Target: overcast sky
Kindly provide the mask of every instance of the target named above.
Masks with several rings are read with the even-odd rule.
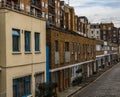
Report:
[[[75,10],[76,15],[83,16],[87,16],[87,18],[88,18],[90,22],[94,23],[107,22],[112,22],[114,23],[116,27],[120,27],[120,0],[70,0],[70,6],[72,6],[76,9]],[[68,3],[68,0],[63,0],[67,2],[65,3]]]

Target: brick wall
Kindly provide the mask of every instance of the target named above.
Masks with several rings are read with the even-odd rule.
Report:
[[[55,30],[50,29],[48,30],[47,31],[47,43],[50,47],[51,57],[51,68],[55,68],[67,65],[69,65],[81,62],[88,61],[94,59],[95,59],[96,55],[96,53],[94,53],[96,49],[95,48],[95,40],[92,40],[78,35],[72,34],[68,34],[67,32],[63,32]],[[70,52],[70,62],[65,62],[65,42],[68,42],[69,44],[69,51],[67,52]],[[55,47],[54,43],[56,39],[58,41],[58,45],[59,59],[59,63],[57,64],[55,64]],[[80,54],[78,51],[78,44],[80,44]],[[74,47],[74,51],[72,50],[73,48],[73,44],[75,45]],[[86,58],[85,56],[86,53]]]

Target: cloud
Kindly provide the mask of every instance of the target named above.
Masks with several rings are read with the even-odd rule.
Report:
[[[114,23],[116,27],[120,27],[120,0],[70,0],[70,6],[73,6],[75,9],[76,15],[83,16],[87,16],[90,22],[112,22]],[[67,0],[65,0],[66,2],[67,4]]]

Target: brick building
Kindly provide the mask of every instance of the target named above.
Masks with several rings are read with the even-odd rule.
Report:
[[[111,63],[113,63],[118,60],[118,55],[119,57],[118,52],[118,47],[119,49],[118,40],[118,28],[114,27],[114,24],[112,23],[102,23],[100,24],[101,34],[101,39],[104,40],[104,54],[108,55],[105,57],[104,58],[104,64],[105,62],[105,61]]]
[[[120,46],[120,28],[118,28],[118,43]]]
[[[88,37],[87,32],[88,34],[88,20],[86,16],[80,16],[78,22],[78,28],[80,24],[80,29],[79,27],[80,31],[81,33],[82,31],[83,36]]]
[[[113,23],[101,23],[100,26],[101,32],[100,30],[101,34],[101,40],[108,41],[106,42],[111,42],[112,36],[111,37],[114,25]]]
[[[100,40],[96,40],[96,71],[99,72],[99,70],[103,69],[102,68],[103,62],[104,52],[104,48],[103,50],[104,46],[104,41]]]
[[[55,26],[60,27],[60,0],[48,0],[48,20],[51,25],[51,26]]]
[[[118,39],[119,51],[120,53],[120,28],[118,28]]]
[[[48,46],[47,54],[47,58],[49,61],[47,65],[47,67],[49,67],[47,71],[50,71],[50,76],[48,72],[47,80],[49,81],[56,82],[58,85],[58,91],[62,91],[67,88],[71,86],[72,81],[77,77],[79,76],[83,76],[84,78],[88,77],[93,74],[94,70],[94,66],[95,64],[94,60],[96,56],[94,52],[95,52],[95,42],[96,41],[83,37],[87,35],[87,27],[88,21],[86,17],[81,17],[75,16],[74,8],[70,6],[63,1],[61,1],[60,4],[60,27],[58,26],[51,26],[51,24],[48,24],[47,27],[47,48]],[[79,73],[81,74],[77,74],[76,71],[81,68],[82,70],[83,71]],[[80,32],[82,33],[79,33]]]
[[[47,28],[46,40],[47,42],[47,59],[48,61],[46,66],[50,68],[47,68],[48,73],[47,74],[47,78],[48,82],[56,82],[58,85],[57,91],[62,91],[71,86],[72,82],[76,77],[80,77],[81,76],[84,78],[90,77],[93,73],[98,72],[102,67],[106,67],[111,61],[109,61],[111,57],[110,56],[109,46],[109,42],[107,41],[109,38],[105,40],[101,35],[100,30],[101,32],[105,32],[107,33],[106,38],[109,33],[112,33],[112,29],[113,25],[111,24],[104,24],[98,25],[100,24],[92,25],[94,26],[90,28],[93,28],[93,30],[95,25],[95,29],[97,29],[95,32],[99,31],[98,36],[96,33],[96,38],[100,39],[102,37],[103,40],[98,40],[86,38],[88,37],[88,21],[87,17],[83,16],[80,17],[75,15],[74,8],[64,3],[66,2],[62,1],[60,3],[60,27],[58,26],[50,26],[52,25],[48,23]],[[76,73],[80,68],[82,72]],[[117,49],[115,51],[117,54]],[[100,29],[101,27],[101,31]],[[109,27],[109,31],[108,29]]]
[[[78,26],[78,17],[79,16],[75,15],[75,30],[74,28],[75,32],[79,33],[80,32],[79,29],[80,26]]]
[[[119,46],[117,44],[108,42],[101,40],[96,40],[96,69],[98,73],[100,69],[101,71],[101,69],[106,67],[107,66],[111,64],[115,64],[119,59],[118,56],[119,58],[119,54],[118,50]]]
[[[61,20],[60,24],[61,22],[61,27],[63,27],[63,29],[74,31],[75,30],[74,26],[75,28],[74,21],[74,17],[75,15],[74,8],[69,6],[67,3],[66,5],[64,1],[61,1],[60,5],[61,7]]]
[[[118,44],[119,37],[118,28],[114,27],[113,26],[113,30],[111,36],[111,42],[117,44]]]
[[[94,70],[94,60],[96,56],[94,52],[95,52],[95,41],[84,37],[72,31],[63,30],[59,28],[53,28],[49,27],[51,28],[47,29],[47,45],[49,46],[50,54],[50,62],[49,64],[50,68],[50,72],[51,80],[52,82],[56,82],[58,85],[58,91],[62,91],[67,88],[71,86],[71,83],[74,78],[80,75],[81,75],[85,78],[88,77],[93,74]],[[76,70],[78,69],[81,68],[82,70],[81,74],[76,74]]]

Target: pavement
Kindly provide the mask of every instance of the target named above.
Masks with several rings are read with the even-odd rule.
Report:
[[[84,79],[80,85],[71,87],[67,89],[62,92],[58,93],[58,97],[90,97],[88,96],[82,96],[76,95],[78,96],[72,96],[76,94],[81,90],[88,86],[93,82],[99,77],[103,75],[101,74],[103,74],[108,70],[114,66],[115,65],[111,65],[103,69],[96,74],[93,75],[86,79]],[[96,95],[95,97],[97,97]],[[85,92],[85,94],[86,94],[86,93]]]
[[[96,79],[98,80],[96,80],[90,84],[86,87],[82,89],[82,90],[78,92],[74,95],[71,97],[120,97],[120,63],[117,64],[110,69],[101,76]]]
[[[76,87],[71,87],[68,89],[64,91],[59,93],[58,96],[59,97],[69,97],[71,94],[76,92],[82,88],[81,86],[74,86]]]

